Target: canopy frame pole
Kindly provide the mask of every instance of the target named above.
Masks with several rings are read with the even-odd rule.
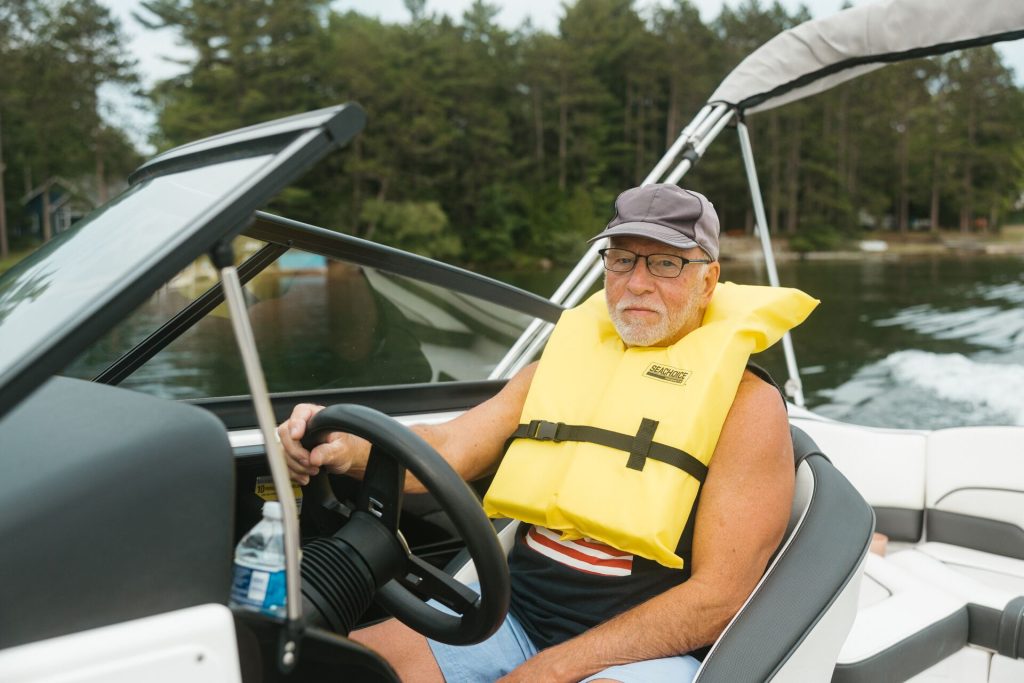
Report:
[[[538,333],[534,335],[524,347],[522,351],[516,355],[514,361],[507,364],[503,370],[508,371],[510,375],[514,374],[524,367],[541,350],[555,325],[544,321],[539,328]],[[566,298],[563,303],[567,308],[576,305],[589,291],[595,282],[603,275],[604,269],[599,259],[584,276]]]
[[[753,155],[748,129],[741,117],[737,123],[737,128],[743,160],[755,216],[755,229],[759,237],[766,267],[769,283],[773,287],[780,287],[779,279],[770,238],[767,219]],[[790,333],[787,330],[782,339],[784,354],[789,377],[785,384],[785,391],[798,407],[805,407],[803,390]]]
[[[710,145],[727,125],[733,120],[734,113],[727,104],[720,104],[695,132],[694,137],[696,144],[685,154],[683,159],[669,175],[664,182],[671,184],[677,184],[682,178],[700,159]]]
[[[671,146],[640,185],[646,185],[658,182],[667,169],[692,138],[695,130],[715,111],[715,107],[706,104],[683,130]]]

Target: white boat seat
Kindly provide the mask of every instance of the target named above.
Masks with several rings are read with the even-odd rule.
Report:
[[[928,543],[916,549],[902,551],[891,555],[889,562],[907,570],[936,588],[940,588],[966,603],[969,617],[969,642],[997,652],[1003,656],[1014,660],[1024,655],[1024,593],[998,586],[989,579],[993,576],[1016,579],[1017,583],[1024,582],[1024,573],[1014,576],[1012,572],[1024,572],[1024,561],[1007,558],[939,543]],[[965,567],[979,570],[973,576],[961,570]]]
[[[708,653],[696,677],[695,683],[748,681],[800,682],[828,680],[854,619],[861,577],[875,518],[866,502],[801,429],[792,427],[794,451],[799,463],[793,509],[787,535],[758,585]]]
[[[832,680],[839,683],[864,683],[880,681],[903,681],[926,670],[962,649],[968,643],[969,621],[966,601],[960,596],[944,591],[894,563],[874,554],[868,554],[862,586],[861,604],[849,635],[840,652]]]
[[[1024,594],[1024,560],[1012,558],[944,543],[928,542],[892,555],[893,560],[914,571],[926,571],[924,567],[941,565],[946,571],[942,574],[957,590],[961,591],[967,601],[1002,609],[1009,598]]]
[[[807,432],[835,465],[873,508],[876,518],[876,530],[887,535],[892,541],[913,542],[921,541],[924,525],[926,457],[927,444],[926,433],[917,431],[873,428],[828,421],[794,418],[792,423]]]
[[[1024,564],[1024,427],[965,427],[939,430],[928,435],[926,489],[926,536],[928,541],[942,543],[1015,559]]]

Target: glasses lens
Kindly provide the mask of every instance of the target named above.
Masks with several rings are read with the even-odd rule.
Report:
[[[652,254],[647,257],[649,269],[652,274],[659,277],[677,277],[680,273],[683,267],[684,263],[682,258],[673,255],[661,254]]]
[[[627,272],[633,269],[636,263],[637,255],[629,251],[620,249],[608,248],[601,251],[604,261],[604,267],[608,270],[616,272]]]

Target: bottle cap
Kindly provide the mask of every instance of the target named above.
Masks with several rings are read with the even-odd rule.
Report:
[[[263,510],[263,517],[276,520],[282,519],[282,510],[280,502],[274,501],[269,501],[264,503]]]

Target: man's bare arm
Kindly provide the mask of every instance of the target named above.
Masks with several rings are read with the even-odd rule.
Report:
[[[411,428],[440,453],[463,479],[471,481],[494,471],[502,455],[504,442],[516,428],[536,366],[531,364],[515,375],[497,395],[447,422],[433,425],[415,425]],[[301,440],[310,419],[322,408],[311,404],[301,404],[294,409],[291,417],[277,428],[285,450],[292,478],[303,485],[323,467],[333,473],[343,473],[359,478],[364,473],[370,444],[360,437],[340,432],[329,434],[326,442],[309,451],[302,447]],[[423,492],[423,486],[410,474],[405,486],[408,492]]]
[[[793,453],[786,412],[776,389],[747,373],[744,378],[723,429],[702,493],[695,526],[691,579],[559,646],[549,648],[518,668],[502,681],[576,681],[610,666],[686,653],[714,642],[753,589],[782,537],[789,517],[794,485]]]

